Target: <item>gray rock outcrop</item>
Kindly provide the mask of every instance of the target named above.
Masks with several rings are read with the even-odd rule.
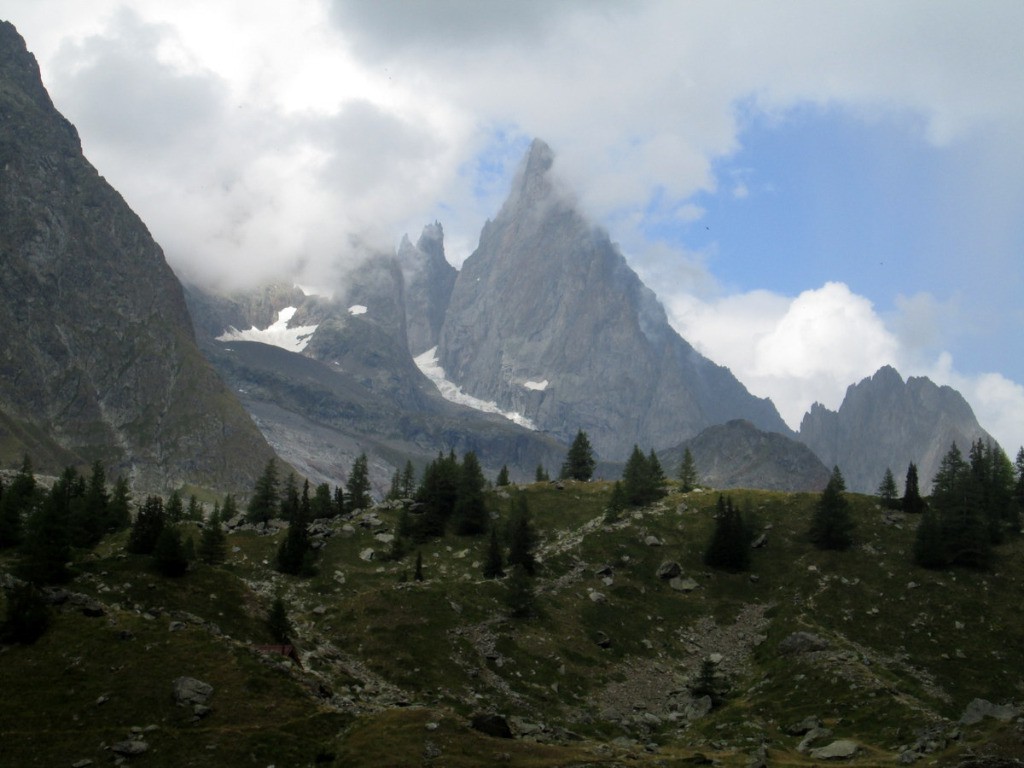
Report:
[[[906,471],[911,461],[918,466],[920,494],[927,495],[942,459],[954,441],[965,455],[972,442],[978,439],[991,442],[991,436],[981,428],[970,406],[959,392],[947,386],[938,386],[926,377],[910,377],[905,382],[897,371],[885,365],[872,376],[850,386],[838,411],[832,411],[816,403],[804,417],[800,425],[799,439],[811,448],[827,466],[840,466],[848,489],[855,492],[875,493],[887,468],[892,470],[901,494]]]
[[[111,474],[129,476],[137,488],[158,490],[192,484],[234,491],[248,490],[273,452],[229,390],[198,352],[181,286],[144,224],[84,157],[76,129],[57,112],[41,82],[38,65],[12,24],[0,21],[0,168],[4,177],[0,189],[0,328],[0,433],[4,465],[29,452],[38,471],[103,460]]]
[[[497,217],[484,226],[477,249],[464,263],[455,284],[439,339],[438,358],[448,377],[471,394],[525,415],[541,428],[569,443],[579,429],[585,430],[597,455],[608,460],[625,460],[635,443],[659,448],[675,445],[713,424],[744,417],[764,429],[790,433],[770,401],[753,397],[728,370],[707,360],[673,330],[653,292],[643,284],[605,232],[585,220],[555,177],[553,152],[540,140],[534,142]]]

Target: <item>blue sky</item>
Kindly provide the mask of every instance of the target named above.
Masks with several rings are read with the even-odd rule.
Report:
[[[498,210],[525,147],[538,136],[556,152],[555,171],[584,212],[606,230],[661,300],[679,333],[718,363],[728,365],[755,395],[770,396],[793,428],[815,400],[836,409],[847,387],[886,365],[956,387],[1011,455],[1024,441],[1024,283],[1024,4],[1016,0],[865,2],[861,0],[691,0],[516,0],[311,0],[293,5],[267,0],[90,0],[0,0],[0,17],[14,22],[36,56],[54,103],[78,128],[86,155],[144,219],[181,277],[232,288],[283,277],[326,291],[338,286],[369,248],[388,250],[435,218],[444,225],[448,258],[457,266],[474,250],[483,222]]]

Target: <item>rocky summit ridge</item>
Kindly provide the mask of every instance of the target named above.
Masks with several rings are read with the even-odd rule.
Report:
[[[799,439],[807,445],[829,466],[837,465],[841,468],[849,490],[872,493],[877,489],[887,468],[893,472],[901,491],[903,478],[910,463],[917,464],[922,494],[928,494],[943,457],[954,442],[965,455],[973,441],[996,442],[979,424],[970,406],[960,393],[948,386],[939,386],[926,377],[910,377],[905,381],[892,366],[883,366],[874,374],[849,387],[838,411],[832,411],[815,402],[800,424]]]
[[[559,187],[552,171],[555,156],[545,143],[535,140],[522,164],[508,198],[494,220],[485,223],[477,249],[465,261],[454,285],[439,340],[438,359],[450,378],[471,394],[522,414],[540,428],[568,442],[579,429],[586,431],[597,452],[606,459],[623,460],[635,444],[658,448],[674,445],[711,425],[743,417],[764,430],[792,434],[770,401],[752,396],[729,370],[703,357],[673,330],[653,292],[642,283],[605,231],[588,221]]]
[[[0,454],[5,464],[16,463],[27,451],[41,468],[58,469],[68,464],[103,460],[111,472],[129,477],[137,488],[160,489],[187,483],[239,490],[247,488],[272,452],[258,430],[197,349],[181,286],[143,223],[83,156],[76,129],[56,111],[41,81],[38,65],[13,25],[0,21],[0,328]]]

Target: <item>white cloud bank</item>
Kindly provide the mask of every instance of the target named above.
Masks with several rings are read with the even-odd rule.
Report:
[[[867,298],[853,293],[845,284],[831,282],[792,298],[760,290],[706,301],[683,293],[669,298],[665,306],[674,327],[703,353],[728,368],[756,395],[770,397],[789,426],[798,430],[802,417],[814,401],[834,410],[840,406],[848,386],[874,374],[882,365],[892,365],[904,376],[927,376],[939,385],[949,385],[961,392],[973,408],[980,424],[998,440],[1012,458],[1024,441],[1024,387],[995,372],[969,376],[958,372],[948,351],[929,358],[926,351],[934,339],[920,328],[920,313],[933,311],[937,303],[924,295],[900,302],[901,312],[886,323]]]

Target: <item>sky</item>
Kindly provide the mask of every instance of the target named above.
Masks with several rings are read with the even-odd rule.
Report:
[[[707,357],[730,368],[753,394],[770,397],[793,429],[814,401],[838,409],[847,387],[887,365],[961,390],[983,425],[1013,457],[1024,439],[1024,4],[1016,0],[775,0],[647,0],[305,0],[293,4],[261,0],[0,0],[0,17],[15,24],[40,63],[43,80],[57,108],[78,127],[86,156],[146,222],[179,277],[227,288],[284,277],[321,290],[337,286],[368,247],[390,249],[434,220],[443,223],[448,260],[457,266],[474,250],[482,224],[500,208],[519,160],[534,137],[544,139],[556,154],[555,169],[586,214],[618,243],[630,264],[659,296],[675,328]]]

